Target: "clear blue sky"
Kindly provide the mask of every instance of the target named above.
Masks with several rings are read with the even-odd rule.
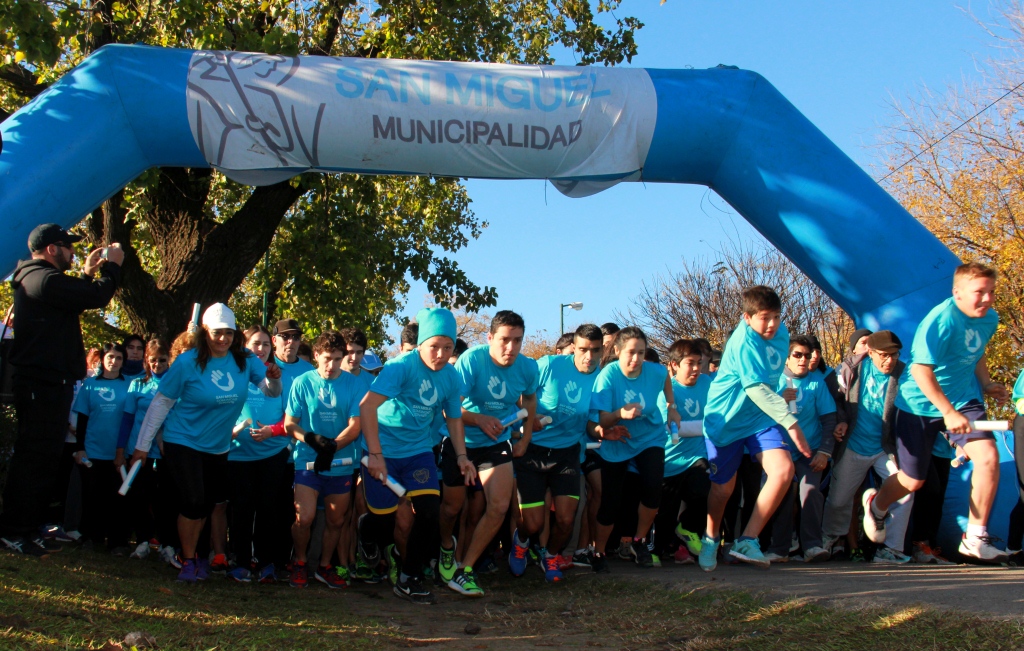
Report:
[[[889,98],[917,97],[923,84],[936,90],[976,74],[976,62],[993,55],[987,35],[951,0],[862,0],[858,2],[705,0],[701,1],[670,0],[660,7],[654,0],[626,0],[619,14],[635,15],[646,24],[637,37],[639,52],[631,66],[654,68],[712,67],[722,63],[760,72],[857,163],[869,170],[880,160],[872,148],[890,117]],[[710,255],[726,240],[754,238],[757,234],[716,195],[699,186],[625,183],[586,199],[568,199],[541,181],[470,181],[467,185],[476,215],[491,225],[455,257],[476,283],[498,288],[498,309],[514,309],[525,317],[528,335],[538,330],[558,333],[560,303],[583,301],[582,312],[566,311],[566,326],[609,321],[615,309],[625,310],[645,280],[681,266],[681,260]],[[619,248],[625,223],[643,223],[647,242],[624,257]],[[423,304],[425,285],[413,283],[405,313],[412,317]],[[988,20],[988,3],[974,3],[978,17]]]

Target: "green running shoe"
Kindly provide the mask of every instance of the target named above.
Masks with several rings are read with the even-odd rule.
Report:
[[[458,566],[455,558],[457,546],[457,542],[454,536],[452,536],[453,546],[451,550],[446,550],[441,546],[440,553],[437,566],[437,570],[442,580],[446,583],[450,583],[458,569]]]
[[[448,583],[448,587],[457,592],[466,596],[475,597],[483,597],[484,591],[476,584],[474,572],[471,567],[464,567],[457,570],[452,579]]]
[[[699,556],[702,547],[700,535],[682,528],[681,524],[676,526],[675,533],[676,537],[685,544],[691,555],[695,556]]]
[[[393,587],[398,584],[399,573],[401,562],[399,555],[394,544],[389,544],[386,549],[386,553],[388,561],[388,579]]]

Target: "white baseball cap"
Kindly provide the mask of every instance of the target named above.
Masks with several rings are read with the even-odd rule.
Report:
[[[231,309],[223,303],[217,303],[208,307],[205,311],[202,318],[202,324],[210,330],[227,329],[233,330],[237,329],[235,318]]]

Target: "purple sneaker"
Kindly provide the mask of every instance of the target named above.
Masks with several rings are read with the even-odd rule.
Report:
[[[183,583],[196,583],[197,579],[197,563],[195,559],[189,559],[182,561],[182,565],[176,581]]]
[[[208,579],[210,571],[210,562],[206,559],[197,559],[196,563],[197,567],[196,572],[196,578],[200,581],[204,581]]]

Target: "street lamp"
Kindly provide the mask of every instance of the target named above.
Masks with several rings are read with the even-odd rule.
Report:
[[[583,306],[583,302],[573,302],[569,303],[560,305],[560,326],[559,337],[564,333],[564,308],[568,307],[572,309],[577,311],[582,310]]]

